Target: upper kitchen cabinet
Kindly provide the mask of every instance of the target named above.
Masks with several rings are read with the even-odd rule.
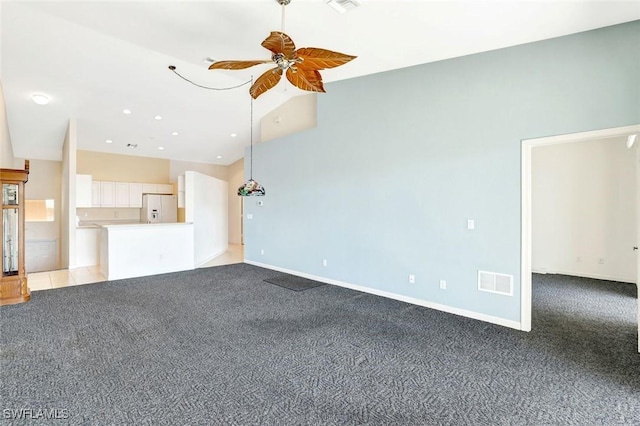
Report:
[[[92,176],[90,175],[76,174],[76,208],[92,207]]]
[[[115,207],[116,196],[115,187],[115,182],[100,182],[100,207]]]
[[[142,204],[143,184],[141,183],[129,183],[129,207],[134,208],[142,208]]]
[[[153,184],[143,183],[143,194],[166,194],[173,195],[173,184]]]
[[[101,207],[101,182],[97,181],[92,181],[92,186],[91,207]]]
[[[125,182],[116,182],[115,185],[116,196],[115,199],[115,207],[129,207],[130,199],[130,184]]]

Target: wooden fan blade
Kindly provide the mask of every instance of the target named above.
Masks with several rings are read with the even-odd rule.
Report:
[[[282,70],[279,68],[274,68],[267,71],[260,76],[250,88],[250,92],[251,96],[255,99],[263,93],[272,88],[280,81],[282,74]]]
[[[268,63],[273,62],[270,60],[263,60],[241,61],[230,60],[228,61],[219,61],[212,63],[209,67],[210,70],[215,69],[219,69],[236,70],[248,68],[256,65]]]
[[[315,92],[325,92],[323,85],[321,74],[316,70],[298,69],[295,71],[291,68],[289,68],[286,73],[287,79],[295,86],[303,90]]]
[[[337,67],[343,65],[356,58],[357,57],[320,48],[301,48],[296,51],[296,55],[298,59],[302,59],[302,61],[297,64],[298,68],[321,70],[324,69]]]
[[[285,55],[287,59],[292,59],[295,51],[295,45],[292,39],[286,34],[282,32],[272,31],[268,37],[261,43],[261,45],[275,54],[281,53]]]

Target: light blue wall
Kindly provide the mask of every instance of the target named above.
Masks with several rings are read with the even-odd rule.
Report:
[[[263,208],[256,205],[257,198],[246,198],[245,212],[255,217],[245,221],[245,259],[515,321],[520,319],[520,254],[521,140],[640,123],[640,21],[590,32],[328,84],[327,93],[318,96],[318,128],[254,146],[254,178],[266,187]],[[477,292],[477,269],[512,274],[516,278],[513,297]],[[466,230],[466,220],[475,218],[476,230]],[[448,290],[439,290],[439,279],[447,280]],[[416,274],[416,284],[408,284],[408,274]],[[328,259],[328,267],[322,267],[322,259]]]

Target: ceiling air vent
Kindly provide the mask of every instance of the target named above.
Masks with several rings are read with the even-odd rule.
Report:
[[[362,4],[361,0],[326,0],[326,3],[335,10],[340,13],[343,14],[353,9],[354,9]]]
[[[513,276],[511,275],[497,273],[484,271],[478,271],[478,290],[505,295],[512,296],[513,294]]]

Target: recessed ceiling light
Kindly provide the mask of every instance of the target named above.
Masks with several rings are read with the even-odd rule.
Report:
[[[223,157],[219,155],[215,158],[220,159]]]
[[[39,105],[45,105],[49,103],[49,99],[46,95],[42,94],[33,94],[32,97],[33,102]]]
[[[174,132],[176,131],[172,132],[173,137],[174,136],[177,136],[178,134],[178,132]]]
[[[161,116],[157,115],[153,118],[156,120],[161,120],[162,118]]]
[[[231,133],[230,137],[231,135],[231,137],[235,137],[238,135],[235,133]]]
[[[131,114],[131,110],[127,109],[125,109],[121,111],[123,112],[121,113],[126,114]]]
[[[113,141],[109,139],[108,139],[104,141],[106,142],[105,143],[109,144],[113,143]]]
[[[165,148],[161,146],[157,148],[159,149],[157,150],[164,150]]]

